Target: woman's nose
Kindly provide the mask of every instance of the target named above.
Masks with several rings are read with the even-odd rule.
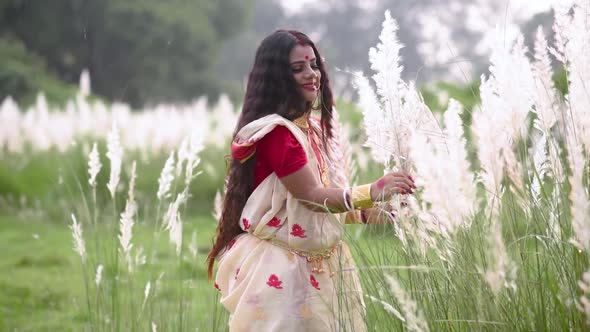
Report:
[[[310,67],[307,69],[306,70],[306,78],[316,78],[318,75],[314,69]]]

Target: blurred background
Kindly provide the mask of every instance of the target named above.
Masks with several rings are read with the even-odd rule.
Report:
[[[249,0],[0,0],[0,244],[0,331],[50,331],[113,330],[112,322],[153,330],[156,321],[160,330],[224,330],[224,316],[209,304],[218,302],[216,292],[207,280],[204,263],[216,226],[230,140],[244,94],[246,80],[258,43],[277,28],[295,28],[310,35],[326,60],[348,149],[351,183],[365,183],[382,175],[383,166],[371,161],[355,93],[350,72],[361,70],[369,77],[368,50],[376,45],[387,8],[398,23],[404,81],[415,83],[435,116],[440,117],[453,97],[467,110],[461,115],[465,129],[470,125],[471,109],[479,103],[479,80],[489,66],[490,40],[496,26],[511,40],[520,32],[530,51],[539,26],[552,43],[553,17],[548,0],[327,0],[321,1]],[[176,194],[184,188],[183,162],[198,155],[194,180],[181,209],[183,252],[179,259],[163,234],[164,210],[173,210]],[[130,235],[133,224],[133,267],[127,275],[119,270],[123,209],[129,196],[133,161],[137,161],[137,180],[134,187],[138,210],[126,227]],[[80,268],[80,260],[72,248],[72,213],[81,223],[88,246],[88,263]],[[107,188],[113,160],[107,153],[115,142],[121,146],[122,169],[113,195]],[[99,170],[95,188],[88,183],[90,154],[96,142]],[[377,245],[384,242],[384,257],[395,257],[390,242],[374,241],[369,231],[357,243]],[[564,70],[555,67],[554,81],[562,94],[567,89]],[[170,193],[157,197],[163,178],[172,176]],[[191,303],[187,315],[177,319],[179,304]],[[162,285],[150,295],[148,287],[163,280]],[[137,313],[137,322],[126,319]],[[150,319],[143,319],[144,305]],[[360,236],[358,229],[349,232]]]
[[[405,1],[377,0],[364,1],[356,0],[295,1],[287,0],[173,0],[164,2],[155,0],[135,1],[99,0],[1,0],[0,5],[0,100],[12,95],[22,106],[33,103],[38,92],[43,91],[50,102],[62,103],[74,94],[82,70],[87,69],[91,77],[93,94],[108,101],[123,101],[135,108],[162,103],[185,103],[205,94],[214,100],[221,94],[227,94],[238,104],[244,90],[244,81],[251,65],[256,47],[262,38],[278,28],[295,28],[309,34],[325,55],[338,96],[348,99],[354,98],[347,70],[368,70],[368,48],[376,45],[384,10],[389,8],[400,26],[399,37],[405,47],[402,51],[405,79],[425,85],[442,80],[465,85],[478,78],[487,65],[486,37],[494,27],[505,25],[507,30],[520,28],[529,46],[539,24],[550,36],[552,21],[548,0],[516,0],[504,1],[482,0],[427,0]]]
[[[371,76],[367,50],[377,44],[384,11],[389,9],[399,25],[398,37],[404,46],[401,51],[404,81],[417,84],[430,110],[439,114],[446,109],[449,98],[457,99],[469,110],[477,104],[479,78],[489,67],[489,41],[496,26],[503,30],[508,41],[520,30],[530,50],[537,28],[541,27],[551,44],[553,19],[548,0],[444,0],[390,1],[384,0],[298,1],[276,0],[169,0],[122,1],[118,0],[1,0],[0,8],[0,208],[21,213],[23,205],[36,213],[57,210],[58,217],[68,201],[60,186],[87,178],[86,161],[93,140],[102,145],[102,153],[107,149],[105,140],[113,122],[118,123],[127,163],[139,155],[140,186],[145,182],[145,190],[155,191],[159,172],[171,150],[177,149],[185,137],[198,132],[204,143],[202,169],[208,175],[200,180],[199,190],[194,191],[197,214],[209,214],[217,191],[222,188],[228,142],[239,111],[247,77],[258,43],[277,28],[293,28],[306,32],[316,42],[327,63],[342,120],[348,127],[353,159],[359,171],[352,181],[365,181],[379,175],[383,170],[371,161],[364,142],[360,111],[356,106],[351,72],[359,70]],[[559,90],[565,91],[565,73],[557,67],[555,78]],[[471,112],[465,112],[464,121],[468,125]]]

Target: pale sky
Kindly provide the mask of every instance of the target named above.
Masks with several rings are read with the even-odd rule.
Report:
[[[531,16],[539,12],[545,11],[549,9],[551,4],[554,0],[509,0],[513,5],[517,9],[523,9],[523,14],[526,13]],[[280,0],[284,7],[287,11],[287,13],[296,13],[300,11],[305,5],[313,3],[318,3],[318,0]],[[365,0],[362,2],[372,2],[369,0]]]

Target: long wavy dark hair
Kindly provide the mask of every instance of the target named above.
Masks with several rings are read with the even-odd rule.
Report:
[[[264,39],[259,46],[256,53],[252,70],[249,75],[243,107],[237,125],[233,134],[234,139],[239,130],[247,124],[262,117],[272,114],[278,114],[290,120],[295,119],[302,116],[312,108],[312,103],[305,101],[292,72],[289,60],[290,52],[297,45],[311,46],[315,55],[317,65],[321,74],[320,83],[319,106],[314,106],[321,111],[322,140],[325,142],[332,137],[332,111],[334,104],[330,83],[323,59],[314,44],[307,35],[298,31],[290,30],[278,30]],[[218,256],[235,237],[243,232],[239,223],[239,219],[248,198],[253,191],[254,179],[254,168],[256,156],[243,163],[232,159],[226,179],[226,189],[221,216],[217,229],[213,246],[207,257],[209,279],[212,279],[214,262]]]

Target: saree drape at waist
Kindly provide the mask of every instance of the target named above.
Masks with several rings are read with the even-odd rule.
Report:
[[[251,234],[247,233],[238,237],[232,246],[220,260],[215,284],[221,292],[221,302],[231,314],[230,331],[302,331],[365,331],[364,310],[360,285],[348,247],[343,243],[335,247],[329,258],[323,258],[324,272],[312,272],[313,265],[304,257],[295,253],[288,249],[280,247],[268,240],[262,240]]]

